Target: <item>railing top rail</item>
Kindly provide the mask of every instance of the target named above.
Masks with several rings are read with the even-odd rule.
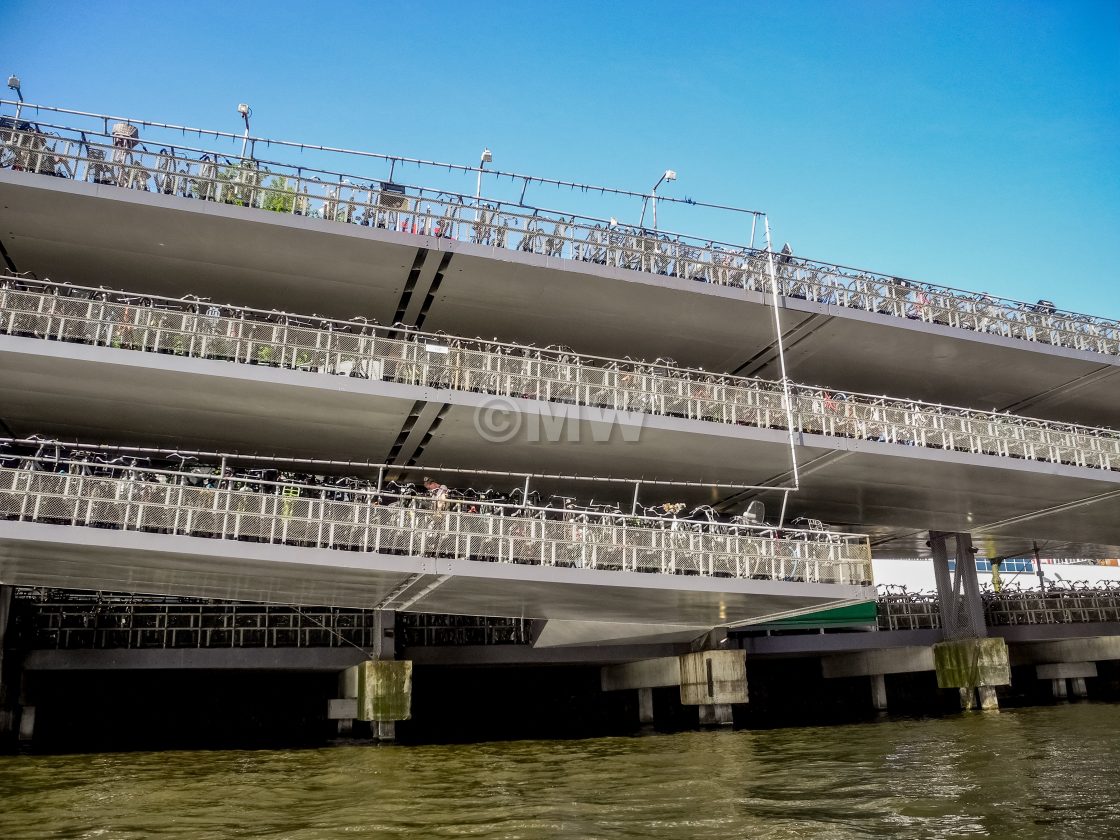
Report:
[[[588,192],[646,199],[651,195],[623,189],[553,179],[462,164],[447,163],[403,156],[324,146],[302,142],[250,136],[247,142],[303,150],[313,150],[373,159],[393,163],[404,163],[463,173],[481,172],[489,176],[523,182],[561,186]],[[1031,310],[1038,305],[1012,298],[989,295],[942,284],[936,284],[812,258],[796,257],[789,262],[798,267],[814,268],[839,275],[849,280],[865,279],[922,289],[980,303],[1000,305],[1013,309]],[[109,121],[125,121],[142,126],[240,141],[245,135],[220,130],[198,128],[135,118],[108,115],[4,99],[0,99],[0,105],[20,106],[21,111],[47,112],[99,120],[105,125],[103,132],[55,124],[47,125],[54,129],[109,137]],[[476,201],[523,207],[527,210],[595,221],[605,225],[609,220],[484,197],[480,199],[440,188],[415,186],[412,188],[469,199],[473,205]],[[741,212],[761,217],[765,214],[761,211],[658,195],[658,203],[673,203],[719,210]],[[1120,330],[1118,320],[1051,307],[1047,313]],[[687,239],[714,247],[758,253],[758,249],[698,236],[659,230],[656,234]],[[258,161],[343,178],[356,176],[277,161]],[[207,150],[189,150],[233,159],[241,156]],[[642,231],[641,225],[622,225],[626,228]],[[363,175],[359,180],[371,180]]]
[[[578,353],[574,350],[521,345],[478,337],[470,338],[440,332],[432,333],[401,324],[388,326],[362,320],[345,320],[219,303],[194,297],[176,298],[137,292],[127,292],[35,279],[9,274],[0,274],[0,289],[5,282],[40,287],[44,296],[51,296],[48,290],[87,293],[92,296],[111,296],[105,302],[120,306],[137,306],[137,301],[147,300],[185,308],[213,305],[225,311],[218,317],[274,323],[300,329],[329,331],[323,327],[339,327],[338,332],[364,331],[382,335],[385,340],[402,340],[442,347],[499,353],[514,359],[531,359],[603,369],[615,369],[640,375],[655,375],[707,385],[713,384],[769,390],[779,393],[783,382],[755,377],[749,377],[627,358],[623,359]],[[822,386],[790,382],[792,394],[907,411],[922,411],[966,417],[977,420],[1032,425],[1060,433],[1120,438],[1120,430],[1042,419],[996,411],[988,411],[954,405],[832,389]],[[632,479],[616,479],[621,482],[632,483]],[[405,333],[403,340],[392,333]],[[199,311],[197,317],[208,317]]]
[[[147,466],[132,466],[24,455],[22,467],[0,467],[0,472],[16,473],[27,472],[26,462],[32,462],[55,466],[94,468],[109,475],[87,475],[45,469],[46,474],[69,475],[81,479],[113,481],[142,481],[136,474],[165,476],[167,483],[153,482],[156,487],[183,486],[189,481],[208,480],[224,486],[192,488],[212,492],[245,492],[234,485],[253,484],[277,489],[294,488],[314,494],[345,492],[364,497],[387,497],[400,500],[426,497],[397,493],[384,489],[347,488],[310,484],[292,480],[265,480],[257,477],[231,476],[180,471]],[[469,500],[469,504],[500,510],[506,509],[556,515],[573,514],[600,522],[587,522],[616,528],[636,524],[643,528],[666,529],[674,522],[701,525],[713,535],[732,531],[741,536],[788,541],[790,537],[815,540],[825,537],[852,543],[867,543],[867,535],[846,532],[810,530],[795,528],[720,522],[629,514],[618,511],[602,512],[580,508],[571,510],[508,502]],[[448,511],[420,510],[435,515],[446,515]],[[200,469],[208,466],[217,469],[217,465],[199,465]]]
[[[438,466],[412,465],[408,466],[366,461],[297,458],[275,455],[266,455],[182,449],[165,449],[149,447],[107,444],[92,444],[33,436],[26,438],[0,437],[0,445],[13,444],[59,447],[74,450],[120,454],[133,452],[139,457],[175,457],[210,458],[235,463],[282,464],[292,467],[348,468],[376,471],[384,468],[386,476],[428,473],[564,481],[694,488],[743,490],[760,489],[755,485],[728,484],[720,482],[684,481],[657,479],[590,476],[567,474],[533,473]],[[782,490],[781,486],[767,489]]]
[[[371,158],[383,161],[431,167],[468,173],[480,172],[497,177],[599,193],[644,199],[649,197],[649,193],[641,193],[621,188],[556,179],[465,164],[458,164],[389,154],[327,146],[305,142],[247,135],[248,142],[276,146]],[[107,125],[104,134],[108,135],[108,121],[127,122],[143,126],[238,141],[246,138],[246,134],[185,126],[131,117],[115,116],[0,98],[0,105],[19,106],[21,111],[29,110],[42,111],[101,120]],[[659,195],[657,201],[763,216],[764,211]]]
[[[766,250],[675,231],[659,226],[656,230],[607,218],[554,209],[545,206],[459,192],[450,188],[421,185],[401,180],[394,175],[392,186],[415,190],[422,200],[456,199],[466,208],[502,209],[505,214],[535,217],[540,213],[556,218],[540,219],[551,222],[563,217],[572,222],[590,223],[596,227],[609,228],[612,233],[628,231],[668,241],[685,240],[697,247],[712,247],[754,255],[766,254]],[[212,162],[233,167],[245,162],[258,166],[273,166],[293,170],[305,180],[312,180],[326,187],[344,187],[362,190],[379,188],[374,185],[388,183],[379,178],[258,157],[246,157],[243,161],[239,154],[181,144],[151,143],[162,148],[154,152],[141,140],[135,147],[154,157],[158,157],[166,150],[174,160],[195,163],[201,162],[173,153],[188,152],[213,158]],[[88,146],[111,149],[112,134],[58,124],[35,122],[38,127],[106,138],[105,143],[95,143],[85,139],[81,141]],[[369,156],[399,162],[403,159],[370,154]],[[266,174],[282,176],[286,173],[268,170]],[[443,168],[446,164],[426,163],[431,166]],[[699,205],[724,209],[736,209],[713,205]],[[599,191],[599,187],[587,187],[587,191]],[[494,170],[481,170],[490,175],[496,174]],[[317,176],[331,176],[328,181]]]

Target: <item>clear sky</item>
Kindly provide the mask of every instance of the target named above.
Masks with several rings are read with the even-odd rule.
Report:
[[[666,167],[680,175],[663,193],[767,210],[778,246],[787,239],[798,254],[924,280],[1120,318],[1120,4],[1115,0],[984,2],[657,2],[252,3],[195,1],[190,4],[0,0],[0,72],[20,74],[27,101],[238,131],[237,102],[253,105],[253,134],[475,164],[483,145],[493,149],[495,167],[545,176],[648,190]],[[661,205],[661,226],[702,236],[746,241],[737,221]],[[581,212],[585,196],[551,189],[536,195],[536,204]],[[618,218],[633,221],[636,207],[619,200]]]

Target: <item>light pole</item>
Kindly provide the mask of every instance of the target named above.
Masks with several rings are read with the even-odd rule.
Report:
[[[13,74],[8,77],[7,86],[14,91],[20,103],[16,107],[16,113],[15,118],[18,122],[21,112],[21,108],[24,101],[21,91],[21,86],[20,79],[15,75]]]
[[[476,187],[476,203],[478,203],[480,199],[481,187],[481,179],[485,164],[492,162],[493,158],[491,150],[485,147],[481,155]]]
[[[492,162],[493,158],[491,150],[487,147],[481,153],[476,185],[476,207],[475,220],[478,221],[481,215],[481,204],[480,200],[481,190],[481,178],[486,164]]]
[[[241,160],[244,161],[250,129],[249,125],[249,121],[252,111],[249,105],[241,102],[237,107],[237,111],[242,117],[245,124],[245,128],[241,153]]]
[[[675,181],[677,177],[677,173],[673,170],[666,169],[651,190],[649,203],[652,203],[653,223],[653,227],[656,232],[657,229],[657,217],[656,190],[664,181]],[[645,204],[643,204],[643,210],[639,226],[640,227],[644,224]]]

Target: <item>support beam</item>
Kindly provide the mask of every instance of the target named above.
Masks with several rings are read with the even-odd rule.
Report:
[[[933,562],[944,635],[946,639],[977,638],[987,636],[987,631],[975,562],[975,553],[970,534],[930,531],[929,543],[933,556]],[[950,573],[948,543],[951,538],[954,543],[954,569]]]
[[[1056,663],[1071,664],[1120,659],[1120,636],[1096,636],[1083,638],[1074,638],[1017,645],[1014,651],[1013,661],[1016,665]],[[1096,676],[1087,674],[1077,676]]]
[[[1068,679],[1094,677],[1098,676],[1098,670],[1095,662],[1058,662],[1060,663],[1041,664],[1036,666],[1036,675],[1038,679]]]
[[[643,726],[652,726],[654,723],[653,688],[640,688],[637,690],[638,696],[639,723]]]
[[[14,587],[7,585],[0,585],[0,749],[8,741],[15,731],[16,708],[17,704],[16,689],[18,677],[9,658],[5,657],[6,631],[10,622],[11,604]]]
[[[888,700],[885,676],[884,674],[872,674],[870,678],[871,686],[871,695],[872,705],[875,710],[881,712],[886,712],[888,708]]]
[[[19,742],[24,745],[28,745],[33,741],[34,737],[36,714],[36,707],[33,705],[22,705],[19,717],[18,738]]]
[[[823,678],[840,678],[858,676],[872,676],[893,673],[909,673],[935,670],[933,651],[932,647],[925,645],[914,645],[894,648],[873,649],[826,656],[821,661]]]

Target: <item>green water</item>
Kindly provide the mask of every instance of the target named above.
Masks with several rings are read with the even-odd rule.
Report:
[[[0,757],[0,838],[326,838],[349,837],[526,838],[856,838],[873,837],[1120,838],[1120,708],[1083,704],[924,720],[822,728],[705,732],[561,742],[535,741],[428,747],[345,747],[299,751],[178,752]]]

